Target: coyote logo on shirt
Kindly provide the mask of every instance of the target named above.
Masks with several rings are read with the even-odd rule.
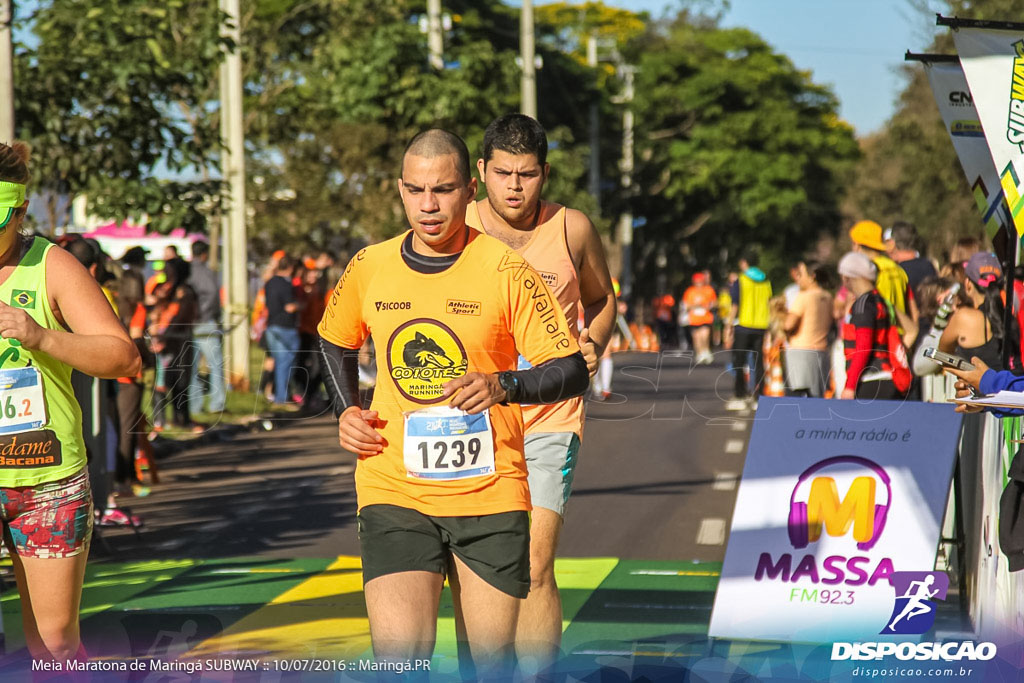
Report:
[[[466,373],[468,364],[465,348],[451,328],[437,320],[419,317],[406,323],[392,333],[387,346],[387,358],[389,374],[402,396],[417,403],[425,404],[434,402],[442,396],[443,384]]]
[[[446,355],[444,350],[437,343],[420,332],[416,332],[414,339],[406,343],[403,350],[403,359],[407,367],[421,367],[448,368],[453,366],[454,362]]]

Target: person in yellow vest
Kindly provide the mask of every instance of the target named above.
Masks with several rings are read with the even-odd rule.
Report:
[[[877,266],[876,290],[897,312],[908,316],[916,328],[918,319],[918,310],[908,278],[907,272],[897,263],[887,255],[888,248],[883,238],[883,228],[877,223],[870,220],[863,220],[854,224],[848,233],[853,244],[853,251],[863,253]]]
[[[0,418],[0,517],[4,525],[4,538],[11,555],[20,601],[25,642],[34,660],[61,663],[86,657],[80,642],[79,607],[93,519],[92,501],[83,435],[82,414],[71,385],[71,370],[109,379],[136,374],[141,367],[140,355],[92,276],[70,253],[39,237],[25,237],[19,234],[27,212],[26,184],[29,180],[29,150],[23,143],[0,144],[0,388],[0,403],[6,407]]]
[[[535,119],[521,114],[507,114],[493,121],[485,130],[482,156],[476,164],[488,196],[468,206],[466,224],[504,242],[537,270],[554,293],[567,320],[576,321],[581,308],[584,323],[578,339],[592,377],[596,372],[616,322],[616,299],[601,240],[590,220],[581,212],[540,198],[549,173],[546,132]],[[533,509],[530,532],[531,590],[519,613],[516,640],[517,655],[529,658],[538,669],[546,668],[557,656],[561,642],[562,610],[554,575],[554,559],[566,504],[570,495],[583,427],[583,399],[574,398],[553,405],[524,406],[525,450]]]
[[[765,273],[757,267],[757,255],[749,252],[739,259],[740,275],[731,288],[733,327],[733,356],[732,363],[735,376],[734,398],[725,405],[727,410],[742,410],[756,404],[756,396],[763,386],[764,376],[763,346],[765,333],[770,321],[769,301],[772,296],[772,288]],[[753,380],[753,396],[748,380]]]

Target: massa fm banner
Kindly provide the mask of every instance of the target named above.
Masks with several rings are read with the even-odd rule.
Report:
[[[761,397],[751,436],[708,634],[720,638],[816,643],[859,640],[883,640],[896,634],[920,635],[931,627],[935,602],[944,596],[933,570],[952,474],[961,420],[950,405],[880,401],[866,402]],[[911,592],[908,576],[925,589]]]
[[[953,38],[990,151],[1018,235],[1024,235],[1024,25],[1018,30],[1009,30],[969,27],[960,23],[954,26]]]
[[[999,178],[962,68],[958,62],[946,63],[933,63],[925,61],[926,72],[939,110],[984,221],[987,235],[991,240],[1003,226],[1010,223]]]

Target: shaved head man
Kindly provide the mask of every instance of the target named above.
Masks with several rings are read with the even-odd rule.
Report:
[[[439,600],[446,576],[450,584],[460,635],[460,664],[477,671],[468,678],[511,678],[518,611],[530,588],[529,551],[529,496],[520,409],[509,404],[561,401],[584,393],[588,383],[587,364],[552,294],[539,274],[500,242],[467,227],[466,210],[476,193],[465,144],[454,134],[436,128],[417,135],[407,147],[397,185],[411,230],[357,253],[333,292],[319,327],[321,354],[339,428],[339,445],[358,456],[356,485],[364,590],[374,652],[378,660],[409,661],[430,658],[434,648]],[[359,402],[357,352],[372,335],[379,375],[371,406],[365,411]],[[516,370],[519,352],[530,361],[532,369]]]

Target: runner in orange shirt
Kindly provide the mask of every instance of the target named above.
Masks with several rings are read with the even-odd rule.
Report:
[[[697,272],[692,275],[692,285],[686,289],[683,295],[682,304],[686,313],[695,355],[694,360],[695,364],[710,364],[713,360],[713,355],[710,350],[710,337],[711,327],[714,321],[714,310],[718,298],[714,288],[709,285],[704,272]]]
[[[579,339],[590,373],[595,374],[616,322],[616,300],[601,240],[590,220],[582,212],[542,200],[541,195],[549,173],[546,133],[537,121],[523,114],[508,114],[493,121],[484,132],[483,155],[476,165],[488,196],[468,207],[467,223],[513,248],[538,272],[553,291],[567,320],[576,322],[582,310],[583,326]],[[583,424],[583,398],[574,398],[559,404],[523,407],[526,455],[533,512],[531,523],[531,591],[520,612],[516,636],[518,656],[529,655],[539,669],[547,668],[558,654],[562,629],[562,609],[554,574],[554,558],[579,451]]]
[[[466,208],[476,194],[464,143],[454,134],[435,129],[416,135],[405,152],[399,189],[412,231],[358,252],[340,278],[319,327],[321,351],[339,424],[340,445],[359,456],[356,472],[359,531],[367,607],[375,656],[403,662],[431,656],[435,639],[438,604],[445,574],[451,584],[456,615],[479,676],[508,676],[519,608],[529,589],[529,500],[520,403],[560,402],[583,393],[587,386],[587,366],[561,310],[541,276],[504,244],[465,226]],[[357,350],[370,335],[374,338],[378,380],[370,410],[360,408],[358,392]],[[518,353],[534,367],[515,372]]]

